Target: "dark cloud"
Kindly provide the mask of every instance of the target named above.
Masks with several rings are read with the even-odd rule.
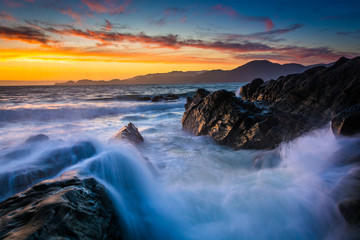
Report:
[[[51,40],[44,32],[38,29],[31,27],[23,26],[13,27],[1,26],[0,24],[0,38],[12,40],[17,40],[29,43],[36,44],[48,45],[50,43],[56,43],[56,41]]]

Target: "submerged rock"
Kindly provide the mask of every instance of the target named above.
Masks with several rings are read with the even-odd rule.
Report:
[[[142,136],[134,124],[130,122],[127,126],[125,126],[118,131],[110,140],[114,141],[121,140],[125,140],[135,144],[138,144],[144,142],[144,140]]]
[[[119,219],[103,185],[99,184],[94,178],[88,178],[80,179],[74,172],[70,172],[60,177],[52,180],[40,182],[24,192],[15,195],[0,203],[0,239],[84,239],[123,239],[122,228],[119,222]]]
[[[39,134],[37,135],[31,136],[24,142],[27,143],[33,143],[37,142],[48,141],[49,139],[49,137],[43,134]]]
[[[183,116],[182,123],[183,129],[197,135],[209,135],[216,141],[222,144],[227,145],[235,149],[272,149],[282,142],[293,138],[310,129],[310,127],[304,119],[290,114],[274,113],[258,108],[254,103],[243,101],[235,96],[235,94],[224,90],[217,91],[211,94],[204,90],[200,90],[195,96],[187,105],[188,107]]]
[[[360,133],[360,104],[358,104],[346,109],[332,118],[331,125],[333,131],[335,135],[340,135],[351,136]]]
[[[82,160],[93,156],[96,152],[96,150],[92,143],[86,141],[84,142],[80,142],[70,147],[64,147],[54,150],[42,157],[38,161],[39,165],[34,165],[19,169],[15,169],[4,174],[0,175],[0,182],[1,186],[0,191],[0,197],[4,196],[8,196],[12,192],[16,192],[21,191],[32,185],[37,182],[46,178],[52,177],[64,168],[76,163]]]
[[[358,198],[354,198],[345,200],[340,203],[339,203],[338,207],[340,211],[347,223],[355,227],[360,227],[360,197]]]

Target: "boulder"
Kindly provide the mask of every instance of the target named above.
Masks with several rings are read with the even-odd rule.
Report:
[[[307,131],[311,128],[303,118],[289,114],[275,113],[262,109],[250,102],[246,102],[236,97],[234,93],[222,90],[210,94],[205,90],[200,90],[187,104],[187,109],[184,114],[182,120],[183,129],[195,135],[206,135],[210,136],[217,142],[231,147],[235,149],[272,149],[282,142],[292,139]]]
[[[169,94],[165,96],[164,99],[164,100],[168,101],[172,100],[176,100],[180,98],[176,95],[174,94]]]
[[[151,98],[146,96],[144,97],[140,97],[139,96],[138,101],[150,101],[151,99]]]
[[[112,141],[125,140],[131,142],[129,143],[138,144],[144,142],[144,140],[142,136],[134,124],[130,122],[127,126],[125,126],[118,131],[110,140]]]
[[[346,109],[332,118],[331,125],[334,134],[336,135],[340,135],[351,136],[360,133],[360,104],[358,104]]]
[[[31,136],[24,142],[27,143],[34,143],[38,142],[47,141],[49,140],[49,137],[43,134],[39,134],[37,135]]]
[[[29,239],[27,240],[36,239],[123,239],[122,228],[119,219],[103,185],[99,183],[93,178],[86,178],[82,179],[73,172],[68,173],[56,179],[40,182],[24,192],[15,195],[0,203],[0,239]]]
[[[153,96],[151,100],[152,102],[156,102],[160,101],[164,99],[163,96],[159,95],[154,95],[156,96]]]

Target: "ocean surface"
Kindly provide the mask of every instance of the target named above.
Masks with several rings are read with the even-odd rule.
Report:
[[[199,85],[80,86],[54,86],[0,87],[0,201],[42,180],[58,176],[63,172],[75,169],[86,175],[92,175],[105,185],[126,226],[126,235],[132,239],[271,239],[346,239],[345,223],[337,208],[337,197],[334,190],[344,176],[350,171],[351,167],[334,167],[332,162],[341,146],[332,133],[329,125],[280,146],[272,156],[273,167],[254,165],[254,158],[267,151],[249,150],[235,151],[227,147],[218,145],[208,137],[197,137],[182,131],[181,121],[187,96],[192,96],[199,87],[212,91],[222,89],[237,92],[241,84]],[[130,122],[134,123],[145,139],[144,143],[136,147],[129,144],[108,142],[110,137]],[[181,98],[173,101],[151,102],[137,102],[138,97],[159,95],[176,94]],[[96,153],[89,158],[76,159],[66,151],[80,145],[88,152],[95,146]],[[27,137],[42,133],[51,139],[42,143],[24,144]],[[55,160],[50,155],[57,152]],[[154,166],[149,168],[149,161]]]

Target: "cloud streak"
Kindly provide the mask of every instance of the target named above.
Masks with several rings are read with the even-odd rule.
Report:
[[[259,16],[249,16],[243,15],[239,13],[233,8],[222,4],[218,4],[212,8],[215,12],[217,12],[233,17],[237,18],[241,20],[251,21],[260,22],[264,24],[266,28],[267,31],[273,30],[274,24],[270,18],[269,17]]]
[[[81,0],[83,4],[84,4],[93,12],[94,12],[98,14],[108,13],[112,15],[119,14],[123,13],[131,2],[132,1],[127,0],[123,1],[113,0],[106,0],[102,1],[98,0]]]

